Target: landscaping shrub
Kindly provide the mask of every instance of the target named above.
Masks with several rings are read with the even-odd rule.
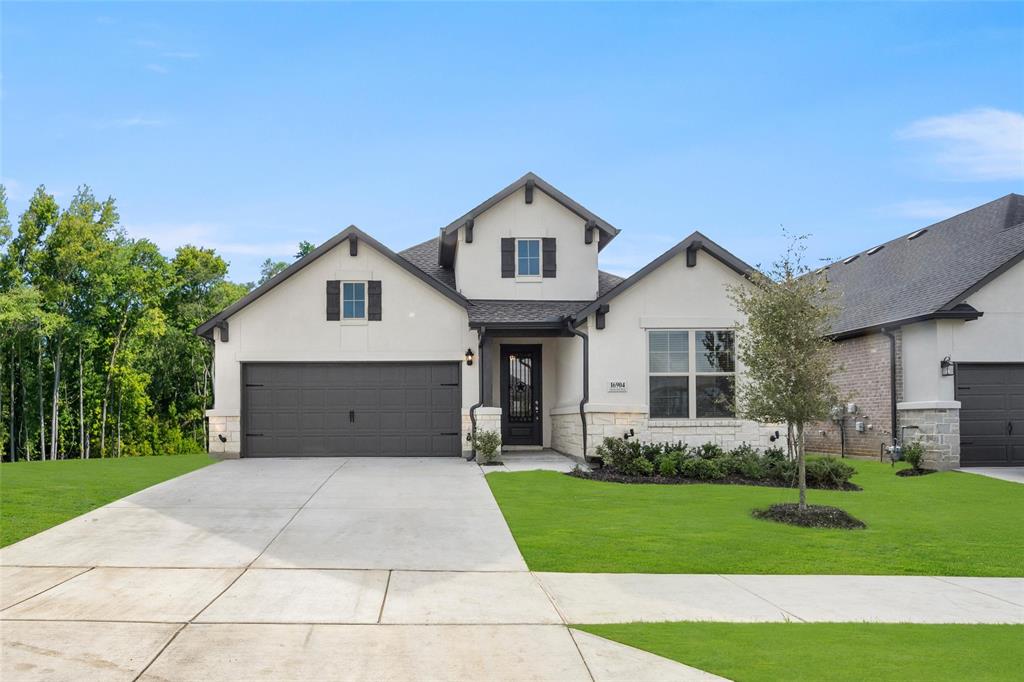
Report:
[[[670,482],[674,479],[794,486],[798,478],[797,463],[787,458],[785,452],[779,448],[771,448],[761,452],[747,443],[727,451],[713,442],[692,448],[682,444],[653,444],[619,438],[605,438],[596,451],[604,463],[604,471],[594,472],[588,477],[626,482],[634,480],[656,479],[647,482]],[[844,461],[834,458],[814,458],[807,461],[807,482],[815,488],[846,489],[851,487],[849,481],[855,470]]]
[[[678,470],[676,457],[671,453],[659,455],[655,463],[659,475],[666,477],[673,477],[678,475]]]
[[[855,473],[854,467],[834,457],[824,457],[826,458],[810,459],[806,462],[806,472],[808,484],[826,488],[839,488],[844,486]]]
[[[718,480],[725,477],[726,473],[718,462],[712,459],[707,459],[696,457],[685,459],[679,468],[680,475],[686,478],[690,478],[700,480]]]
[[[477,452],[477,461],[482,464],[487,464],[491,463],[495,460],[497,452],[501,446],[501,435],[497,431],[491,430],[481,430],[476,433],[474,441],[474,446]]]
[[[911,443],[904,445],[902,449],[902,458],[916,471],[920,471],[923,458],[925,453],[925,449],[922,443],[916,441]]]
[[[638,456],[630,463],[628,473],[629,475],[638,476],[652,476],[654,473],[654,464],[648,459],[642,456]]]

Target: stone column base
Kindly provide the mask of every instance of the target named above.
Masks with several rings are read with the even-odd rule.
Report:
[[[942,470],[952,469],[960,466],[960,428],[959,413],[960,403],[956,401],[936,401],[934,402],[906,402],[897,404],[898,420],[902,436],[906,442],[921,442],[926,450],[922,466],[928,468]]]
[[[219,459],[240,458],[240,415],[224,413],[216,410],[208,410],[207,415],[209,426],[208,452]]]

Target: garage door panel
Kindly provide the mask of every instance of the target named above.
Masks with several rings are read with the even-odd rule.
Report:
[[[459,436],[443,435],[459,432],[461,420],[459,380],[460,366],[456,363],[299,363],[289,364],[260,363],[245,366],[245,404],[244,455],[249,456],[400,456],[457,455],[460,449]]]
[[[1024,465],[1024,372],[1024,363],[969,364],[958,364],[956,378],[956,397],[960,402],[961,466],[999,466]]]

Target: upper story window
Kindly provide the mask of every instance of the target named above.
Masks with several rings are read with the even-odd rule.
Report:
[[[541,239],[517,239],[517,267],[516,272],[517,276],[526,277],[537,277],[541,276]]]
[[[649,381],[649,406],[651,418],[709,418],[734,416],[735,345],[734,332],[730,330],[650,330],[648,335]]]
[[[363,282],[344,282],[342,289],[342,307],[343,319],[365,319],[366,315],[366,284]]]

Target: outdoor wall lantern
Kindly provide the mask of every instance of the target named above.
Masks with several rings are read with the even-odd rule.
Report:
[[[941,376],[954,376],[954,365],[951,360],[950,356],[945,356],[940,362]]]
[[[465,355],[465,359],[467,366],[472,366],[474,358],[474,353],[471,348],[467,348]]]

